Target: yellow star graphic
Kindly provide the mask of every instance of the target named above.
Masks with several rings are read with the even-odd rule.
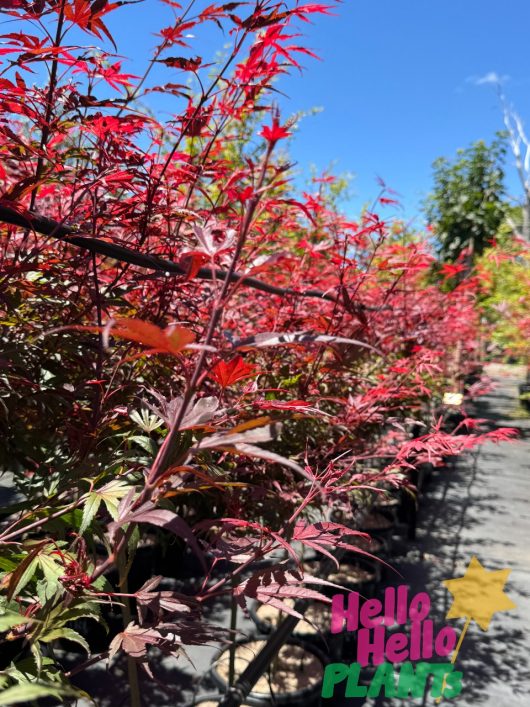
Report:
[[[443,581],[443,583],[453,596],[454,600],[446,616],[447,619],[464,617],[469,620],[474,619],[483,631],[487,631],[494,613],[512,609],[517,607],[503,590],[511,570],[507,569],[495,571],[488,571],[482,566],[477,557],[473,556],[463,577]]]

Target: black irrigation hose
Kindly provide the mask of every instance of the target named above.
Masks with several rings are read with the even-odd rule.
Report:
[[[185,267],[176,262],[155,256],[144,254],[131,249],[80,233],[76,227],[67,225],[33,212],[26,211],[21,213],[4,202],[0,206],[0,222],[32,230],[43,235],[61,240],[91,252],[110,257],[114,259],[161,273],[167,276],[187,276],[187,271]],[[299,297],[316,298],[336,303],[338,299],[333,295],[314,289],[300,291],[275,286],[254,277],[235,272],[230,275],[230,280],[270,294],[283,296],[287,295]],[[226,270],[201,267],[195,277],[204,280],[226,280],[228,274]],[[360,309],[366,308],[359,304]]]
[[[0,222],[32,230],[39,234],[58,239],[83,249],[162,274],[168,277],[174,276],[187,277],[189,272],[186,267],[176,262],[156,256],[144,254],[132,249],[81,233],[76,226],[71,226],[33,212],[25,210],[22,214],[4,201],[0,203]],[[362,312],[373,311],[392,310],[388,305],[368,306],[360,302],[350,302],[346,293],[343,298],[317,289],[297,290],[275,286],[254,277],[233,272],[229,280],[273,295],[320,299],[334,303],[340,303],[358,317]],[[200,267],[194,278],[210,281],[217,280],[225,281],[229,273],[225,270],[206,267]]]

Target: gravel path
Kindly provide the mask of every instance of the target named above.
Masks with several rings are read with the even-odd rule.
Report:
[[[438,471],[428,487],[420,510],[417,539],[395,563],[414,592],[424,590],[430,593],[433,608],[430,614],[440,626],[445,624],[444,618],[453,598],[440,582],[445,579],[462,576],[472,556],[476,555],[487,570],[512,569],[505,590],[518,608],[494,615],[488,631],[484,633],[475,623],[471,624],[457,661],[457,669],[463,671],[463,690],[457,698],[444,703],[461,706],[484,705],[491,707],[528,707],[530,703],[530,416],[518,405],[517,386],[524,379],[521,367],[496,367],[489,370],[496,383],[494,392],[480,399],[475,416],[488,419],[489,425],[516,427],[519,431],[519,440],[511,443],[485,444],[473,455],[458,461],[455,467]],[[423,701],[373,700],[366,704],[397,707],[413,704],[434,705],[434,700],[427,696]],[[460,632],[464,619],[450,621]]]

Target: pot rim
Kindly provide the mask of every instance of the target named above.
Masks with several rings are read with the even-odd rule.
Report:
[[[294,637],[289,637],[282,645],[280,649],[289,645],[295,645],[300,647],[307,652],[315,656],[321,664],[323,669],[322,674],[322,678],[312,685],[295,691],[274,694],[274,699],[276,704],[290,705],[296,700],[303,700],[320,694],[324,669],[329,661],[323,652],[308,642]],[[215,654],[212,659],[209,672],[215,683],[222,689],[227,687],[227,683],[219,674],[216,669],[216,664],[222,654],[228,652],[231,646],[223,646]],[[251,702],[260,700],[262,705],[268,704],[270,700],[270,693],[255,692],[251,690],[245,699]],[[266,644],[271,636],[258,636],[254,637],[242,638],[235,641],[236,646],[258,641]]]
[[[255,599],[248,608],[249,613],[252,620],[255,624],[257,628],[264,636],[268,637],[275,630],[276,626],[259,617],[258,612],[261,607],[267,605]],[[331,631],[317,631],[313,633],[300,631],[295,627],[291,635],[294,640],[310,641],[327,636]],[[309,605],[316,605],[321,604],[330,608],[330,605],[315,600]],[[287,614],[280,612],[280,614],[284,619]],[[300,626],[301,620],[296,626]],[[307,621],[303,613],[304,619]]]

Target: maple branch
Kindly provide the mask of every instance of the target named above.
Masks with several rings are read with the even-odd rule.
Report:
[[[4,203],[0,203],[0,222],[31,229],[37,233],[64,241],[79,248],[153,271],[163,273],[167,276],[188,276],[187,269],[179,263],[156,256],[144,254],[132,249],[105,241],[101,239],[82,234],[75,226],[69,226],[34,212],[26,211],[22,213]],[[288,295],[309,298],[316,298],[336,303],[340,301],[334,296],[315,288],[302,291],[272,285],[252,276],[244,275],[240,273],[207,267],[201,267],[195,277],[204,280],[228,280],[271,294],[282,296]]]
[[[51,123],[54,107],[54,97],[58,82],[57,76],[59,64],[59,59],[56,53],[52,61],[49,84],[46,99],[46,110],[42,129],[35,175],[35,182],[31,192],[29,209],[32,211],[35,205],[40,182],[44,169],[45,153],[51,130]],[[60,48],[63,35],[63,29],[65,18],[65,0],[62,0],[60,7],[55,38],[53,46],[56,49]]]

